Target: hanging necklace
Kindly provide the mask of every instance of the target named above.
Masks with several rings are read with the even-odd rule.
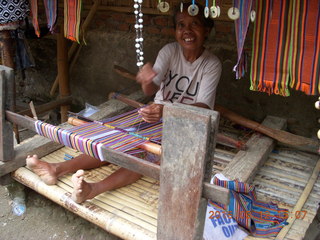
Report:
[[[134,0],[134,10],[135,18],[136,22],[134,26],[135,27],[136,35],[135,43],[136,53],[137,65],[140,69],[143,65],[143,61],[144,59],[143,54],[144,56],[143,49],[143,39],[142,35],[143,25],[143,20],[142,5],[143,0]]]

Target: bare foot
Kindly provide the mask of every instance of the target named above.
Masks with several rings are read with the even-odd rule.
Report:
[[[48,163],[43,161],[40,161],[37,155],[33,155],[33,156],[28,155],[26,159],[26,164],[28,168],[29,168],[36,174],[48,185],[53,185],[57,183],[57,176],[56,176],[54,168]]]
[[[72,177],[73,186],[74,188],[73,189],[72,198],[75,202],[80,203],[84,202],[85,200],[94,198],[96,195],[94,192],[93,184],[89,183],[84,180],[84,171],[82,170],[78,170]]]

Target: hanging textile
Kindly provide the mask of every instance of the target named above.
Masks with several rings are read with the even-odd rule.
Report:
[[[80,33],[79,27],[80,29],[81,11],[82,1],[80,0],[64,0],[64,36],[69,39],[73,41],[75,41],[79,43],[79,31]]]
[[[236,78],[239,79],[244,76],[245,73],[247,69],[247,54],[245,54],[244,49],[244,45],[249,25],[250,21],[250,15],[252,8],[253,0],[234,0],[234,7],[238,8],[240,14],[239,18],[235,21],[235,27],[237,46],[237,53],[238,57],[237,64],[235,65],[233,70],[236,72]]]
[[[319,77],[320,73],[320,53],[319,55],[320,48],[320,0],[295,0],[293,6],[292,14],[293,18],[292,25],[292,33],[291,50],[292,48],[290,63],[291,82],[290,86],[309,95],[319,95],[320,91]]]
[[[53,31],[57,18],[57,0],[43,0],[46,14],[47,21],[47,25],[51,33],[53,33]],[[39,38],[40,36],[40,30],[38,20],[38,0],[30,0],[31,9],[32,15],[32,21],[35,32],[35,33]]]
[[[289,94],[288,86],[289,82],[289,68],[288,64],[289,60],[289,56],[291,31],[290,22],[291,16],[290,5],[290,1],[286,0],[272,1],[274,0],[256,0],[256,8],[257,14],[254,28],[253,47],[251,66],[251,90],[265,92],[269,94],[278,94],[284,96],[288,96]]]
[[[320,4],[318,0],[308,0],[304,1],[296,0],[281,0],[277,1],[269,0],[257,0],[256,5],[257,11],[257,15],[254,28],[252,57],[251,66],[251,90],[265,92],[269,94],[275,94],[283,96],[290,96],[289,86],[297,89],[311,95],[319,94],[319,18]]]
[[[217,176],[213,180],[214,184],[231,190],[229,206],[224,206],[215,202],[209,201],[209,204],[223,211],[227,211],[236,221],[240,225],[249,231],[253,236],[258,237],[275,237],[283,227],[283,226],[287,225],[286,219],[288,218],[288,210],[284,209],[278,208],[276,204],[270,203],[265,203],[257,200],[254,187],[245,183],[240,182],[236,180],[234,181],[220,180]],[[218,214],[214,214],[215,216]]]
[[[48,27],[50,32],[52,33],[54,32],[54,28],[57,20],[58,4],[58,1],[54,0],[42,0],[44,1],[45,13],[46,11],[47,25]]]
[[[30,0],[31,9],[32,17],[32,22],[35,32],[35,34],[38,36],[36,37],[40,37],[40,30],[38,20],[38,0]]]

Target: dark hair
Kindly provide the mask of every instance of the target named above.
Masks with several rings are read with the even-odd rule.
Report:
[[[210,29],[212,29],[214,25],[214,21],[210,18],[210,15],[207,19],[204,15],[204,8],[200,3],[199,5],[198,3],[194,5],[197,5],[199,9],[199,10],[198,14],[194,17],[197,17],[203,22],[204,26]],[[173,16],[174,28],[176,28],[176,17],[178,13],[181,13],[181,4],[183,4],[183,11],[189,12],[188,11],[188,9],[191,4],[192,6],[192,2],[188,1],[190,2],[182,2],[175,7],[174,9]]]

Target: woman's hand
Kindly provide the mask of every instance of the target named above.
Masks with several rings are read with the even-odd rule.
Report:
[[[142,108],[138,111],[141,116],[142,116],[143,120],[149,123],[154,123],[159,121],[162,117],[163,109],[163,105],[161,104],[152,104],[147,106],[143,108]]]
[[[147,95],[150,96],[156,93],[156,91],[160,88],[155,84],[152,82],[153,78],[157,75],[155,71],[153,69],[151,64],[150,63],[146,63],[140,70],[137,74],[136,79],[137,82],[141,84],[143,92]]]

